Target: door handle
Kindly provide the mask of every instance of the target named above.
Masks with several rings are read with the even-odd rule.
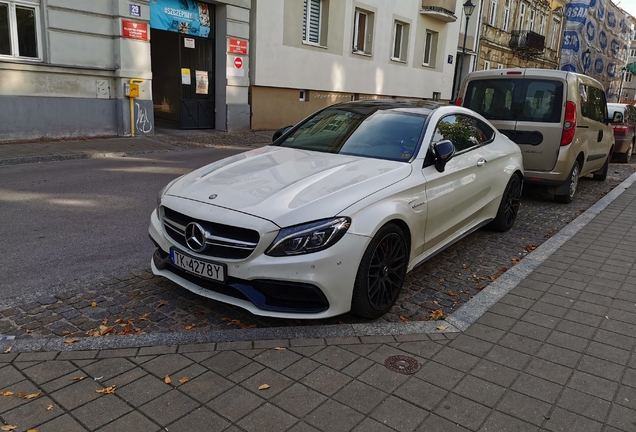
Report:
[[[601,142],[601,141],[603,137],[603,130],[601,130],[603,129],[599,130],[598,136],[598,140],[596,141],[600,142]]]
[[[487,162],[487,160],[486,160],[482,158],[483,159],[479,159],[477,163],[477,166],[480,167],[484,166]]]

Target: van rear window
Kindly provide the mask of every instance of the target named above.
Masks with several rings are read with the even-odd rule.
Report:
[[[563,94],[563,83],[559,81],[527,79],[505,79],[476,80],[469,82],[464,105],[491,120],[503,120],[556,123],[560,122],[561,117]]]

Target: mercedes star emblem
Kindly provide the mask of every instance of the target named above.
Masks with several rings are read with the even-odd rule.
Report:
[[[186,227],[185,232],[185,240],[188,247],[192,250],[196,252],[201,252],[205,249],[206,245],[206,232],[200,224],[194,222],[190,222]]]

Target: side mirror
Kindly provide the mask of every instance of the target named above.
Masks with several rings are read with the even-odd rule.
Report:
[[[615,111],[611,120],[609,121],[612,123],[622,123],[624,119],[623,113],[619,112],[620,111]]]
[[[435,166],[439,173],[444,172],[445,166],[448,162],[455,154],[455,148],[453,144],[450,140],[443,140],[438,142],[433,145],[433,151],[435,155]]]
[[[293,126],[294,125],[291,125],[284,127],[276,131],[275,132],[272,137],[272,142],[276,141],[279,138],[284,134],[290,130]]]

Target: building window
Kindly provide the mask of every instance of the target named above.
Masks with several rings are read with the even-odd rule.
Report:
[[[314,44],[320,44],[321,28],[322,0],[304,0],[303,41]]]
[[[426,32],[425,41],[423,61],[423,66],[435,67],[436,50],[437,50],[438,33],[431,31],[427,30]]]
[[[504,31],[508,31],[509,27],[510,11],[510,0],[505,0],[504,7],[503,21],[502,30]]]
[[[519,16],[519,30],[523,30],[525,17],[526,8],[526,4],[523,2],[520,3]]]
[[[535,18],[536,12],[533,8],[530,12],[530,14],[528,24],[528,30],[533,31],[534,31],[535,22]]]
[[[432,99],[438,101],[436,100],[440,100],[441,96],[441,92],[433,92]]]
[[[407,61],[408,34],[409,36],[409,24],[399,21],[395,21],[394,26],[394,34],[393,47],[392,60],[403,61]]]
[[[546,16],[543,14],[541,14],[539,18],[539,34],[544,35],[545,29]]]
[[[630,52],[630,56],[632,57],[636,56],[636,49],[631,49]]]
[[[5,56],[26,59],[36,59],[41,60],[41,36],[39,30],[39,6],[23,3],[0,1],[0,57]]]
[[[356,9],[355,14],[353,45],[353,51],[357,53],[371,54],[372,50],[372,39],[373,17],[373,13],[371,12],[360,9]]]
[[[502,64],[498,64],[497,69],[503,69],[504,67],[504,65]]]
[[[488,60],[484,61],[484,66],[483,70],[489,70],[490,68],[490,61],[486,61]]]
[[[497,0],[491,0],[490,5],[490,11],[488,23],[491,26],[495,26],[496,21],[497,9]]]
[[[626,74],[625,81],[627,83],[631,83],[632,81],[633,74],[630,72],[628,71],[624,74]]]
[[[557,43],[559,32],[560,25],[560,21],[555,19],[554,21],[553,19],[552,27],[550,43],[550,47],[555,50],[557,49]]]

